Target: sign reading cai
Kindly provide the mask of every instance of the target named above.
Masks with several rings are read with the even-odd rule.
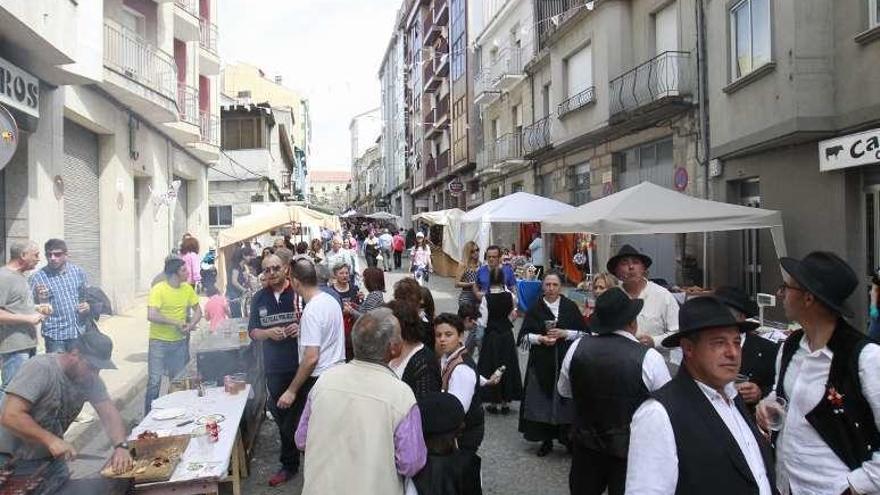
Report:
[[[858,166],[880,163],[880,128],[868,131],[819,142],[819,157],[820,171],[824,172]]]
[[[0,103],[16,109],[34,117],[39,118],[39,80],[35,77],[0,57]]]
[[[464,189],[464,184],[460,181],[457,177],[448,183],[448,189],[451,193],[456,194],[461,193]]]

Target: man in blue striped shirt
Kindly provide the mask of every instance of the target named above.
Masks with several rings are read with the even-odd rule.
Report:
[[[85,329],[84,319],[89,310],[89,306],[84,297],[87,280],[84,270],[68,260],[68,250],[65,241],[60,239],[49,239],[45,244],[45,252],[47,259],[47,265],[32,275],[30,282],[30,286],[38,303],[51,305],[52,310],[42,323],[41,332],[44,338],[47,353],[67,352],[78,337]]]

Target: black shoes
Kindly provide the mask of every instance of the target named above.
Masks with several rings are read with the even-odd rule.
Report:
[[[537,457],[544,457],[551,453],[553,449],[553,444],[552,440],[548,440],[543,442],[537,452]]]

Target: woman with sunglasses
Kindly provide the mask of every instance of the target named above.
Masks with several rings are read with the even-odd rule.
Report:
[[[461,289],[458,300],[459,307],[463,304],[468,303],[478,307],[478,303],[474,288],[474,284],[476,281],[476,275],[480,262],[479,256],[480,250],[476,243],[471,240],[464,244],[461,260],[458,267],[456,287]]]

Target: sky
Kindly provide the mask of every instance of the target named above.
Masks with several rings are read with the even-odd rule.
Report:
[[[379,106],[380,88],[377,73],[391,35],[393,23],[402,0],[219,0],[219,47],[223,62],[246,62],[260,67],[270,79],[279,74],[283,79],[283,85],[299,91],[309,100],[313,132],[310,168],[324,170],[350,169],[350,140],[348,127],[353,116]]]

